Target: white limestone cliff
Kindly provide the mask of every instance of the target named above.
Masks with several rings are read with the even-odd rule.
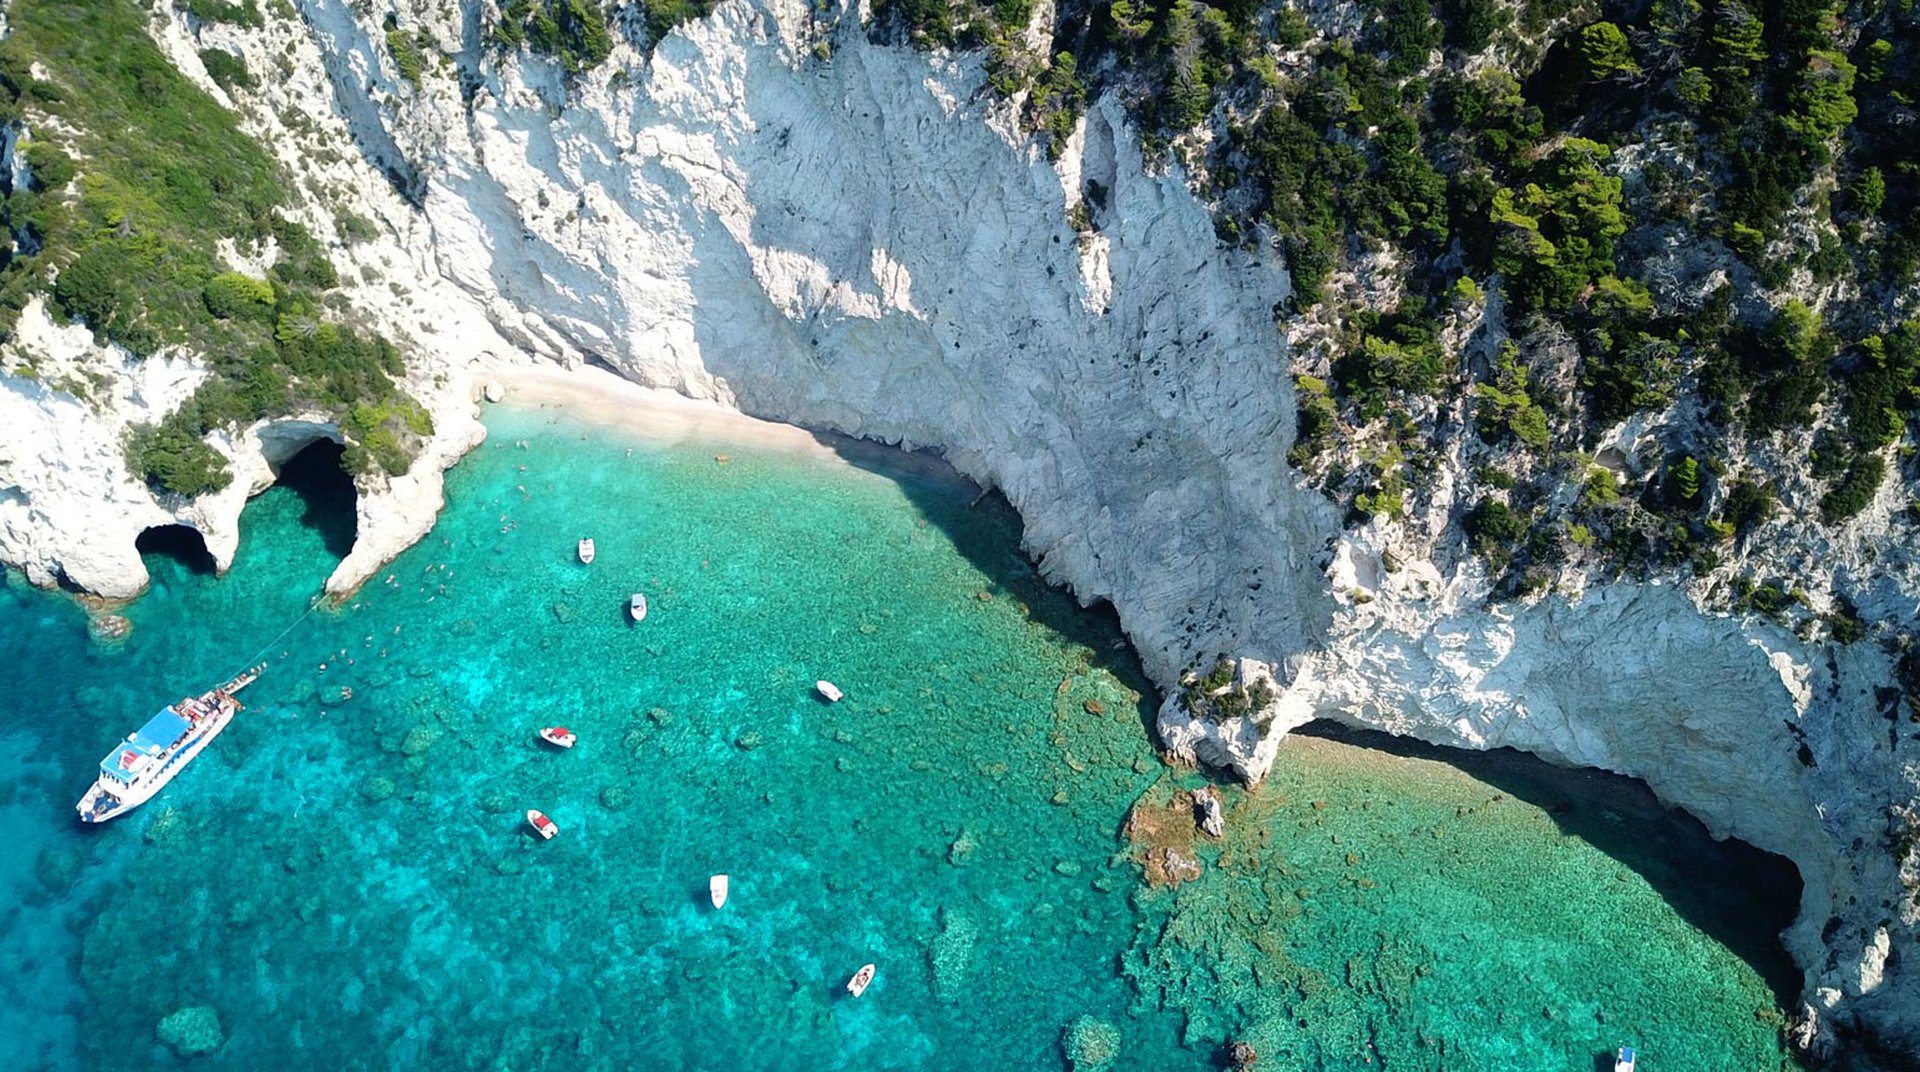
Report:
[[[916,54],[867,42],[856,9],[786,0],[727,0],[644,56],[627,43],[572,86],[547,62],[484,49],[490,4],[393,3],[402,30],[426,30],[450,55],[411,87],[392,65],[379,10],[335,0],[293,0],[300,17],[252,31],[163,20],[155,34],[180,67],[206,84],[195,50],[227,47],[274,76],[233,104],[307,191],[304,222],[324,236],[343,212],[377,223],[380,237],[335,248],[354,298],[415,354],[409,385],[434,408],[437,437],[408,476],[362,492],[359,543],[329,585],[345,591],[424,531],[439,505],[439,470],[476,441],[471,375],[517,350],[560,361],[599,361],[634,379],[775,418],[943,452],[962,472],[1004,491],[1026,520],[1026,544],[1047,577],[1113,606],[1168,700],[1162,723],[1173,749],[1261,776],[1279,731],[1320,716],[1469,748],[1506,746],[1633,775],[1713,828],[1793,859],[1807,890],[1788,944],[1806,973],[1810,1045],[1855,1022],[1894,1038],[1920,1039],[1920,971],[1888,950],[1912,949],[1920,914],[1893,852],[1920,787],[1920,764],[1885,652],[1805,644],[1769,625],[1700,612],[1691,592],[1658,584],[1608,586],[1527,605],[1485,606],[1486,580],[1439,537],[1393,550],[1375,529],[1343,533],[1339,515],[1286,466],[1295,410],[1275,309],[1288,295],[1276,264],[1216,246],[1208,216],[1177,173],[1149,172],[1119,107],[1099,99],[1057,165],[1016,131],[973,58]],[[41,383],[0,382],[0,554],[34,575],[124,596],[143,581],[131,541],[143,526],[184,517],[220,546],[270,452],[256,433],[230,445],[245,490],[170,510],[127,479],[110,442],[116,430],[185,396],[180,382],[66,425],[67,402]],[[1178,696],[1181,672],[1226,656],[1289,685],[1274,709],[1223,726],[1185,718]],[[1066,222],[1088,178],[1111,191],[1088,236]],[[1911,601],[1920,584],[1878,588],[1883,608]],[[55,439],[20,436],[26,418]]]

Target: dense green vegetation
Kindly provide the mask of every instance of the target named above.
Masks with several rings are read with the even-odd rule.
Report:
[[[99,341],[118,344],[140,358],[174,346],[208,358],[214,373],[190,401],[157,427],[138,430],[127,446],[132,470],[160,488],[191,496],[222,487],[230,480],[223,458],[204,441],[208,433],[300,409],[317,409],[339,418],[350,440],[350,458],[360,469],[404,470],[412,444],[430,429],[424,410],[394,382],[403,369],[398,353],[386,340],[341,324],[324,301],[338,279],[321,243],[279,211],[284,198],[272,160],[236,128],[234,117],[174,70],[146,35],[145,10],[126,0],[20,0],[10,12],[12,33],[0,46],[0,108],[7,122],[22,118],[30,131],[62,131],[33,138],[24,151],[33,176],[26,188],[11,190],[1,210],[16,243],[0,265],[0,332],[9,333],[31,295],[48,291],[53,316],[88,326]],[[216,249],[222,237],[244,246],[271,238],[281,251],[268,280],[227,272]],[[258,26],[256,5],[192,2],[187,9],[198,17]],[[238,85],[246,71],[236,58],[223,80]],[[33,78],[29,64],[38,61],[48,77]]]
[[[556,60],[569,75],[576,75],[599,65],[612,51],[612,39],[601,0],[507,0],[490,32],[495,45],[506,50],[525,47]],[[676,5],[699,9],[699,15],[711,9],[711,0],[673,0],[659,8],[662,13],[681,10]],[[650,25],[654,15],[654,6],[648,6]],[[691,16],[691,11],[677,15],[680,20]]]
[[[1774,515],[1778,461],[1812,474],[1822,487],[1798,512],[1840,525],[1874,501],[1891,474],[1912,478],[1912,452],[1895,450],[1920,412],[1920,328],[1899,319],[1920,277],[1920,19],[1914,0],[1433,0],[1361,0],[1366,16],[1335,35],[1311,24],[1292,0],[1066,0],[1055,15],[1055,57],[995,86],[1016,94],[1071,58],[1074,75],[1131,103],[1151,152],[1181,159],[1213,205],[1223,242],[1276,245],[1285,255],[1299,312],[1327,302],[1320,358],[1305,355],[1293,460],[1361,516],[1399,513],[1456,412],[1477,444],[1480,490],[1463,520],[1469,543],[1503,573],[1507,592],[1534,591],[1568,562],[1624,572],[1717,566],[1723,549]],[[1005,48],[1032,9],[966,0],[888,0],[876,5],[872,33],[919,46]],[[1626,419],[1675,406],[1665,455],[1595,459],[1604,432]],[[1364,308],[1340,273],[1362,260],[1395,266],[1401,295],[1391,308]],[[1472,345],[1486,311],[1507,343]],[[1686,278],[1689,261],[1729,268],[1723,280]]]

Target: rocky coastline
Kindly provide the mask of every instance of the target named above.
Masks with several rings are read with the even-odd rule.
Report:
[[[1805,883],[1800,917],[1785,939],[1806,980],[1794,1041],[1818,1056],[1861,1034],[1894,1048],[1920,1048],[1920,965],[1892,954],[1920,935],[1920,746],[1895,683],[1897,655],[1870,643],[1807,642],[1772,622],[1707,609],[1678,582],[1614,583],[1512,603],[1489,602],[1490,581],[1446,528],[1352,528],[1287,465],[1296,417],[1279,309],[1288,282],[1272,262],[1221,244],[1178,168],[1149,167],[1120,106],[1096,99],[1055,162],[988,93],[978,58],[918,54],[868,42],[855,6],[818,10],[790,0],[729,0],[643,54],[619,42],[608,65],[573,79],[545,61],[484,53],[463,41],[470,5],[396,4],[403,26],[439,39],[454,64],[411,83],[394,65],[379,18],[338,0],[294,0],[299,17],[251,29],[200,23],[172,9],[153,31],[176,65],[242,114],[245,127],[315,194],[304,208],[314,234],[333,234],[343,214],[377,223],[378,236],[332,250],[355,297],[409,353],[408,386],[433,414],[436,433],[406,475],[359,481],[358,541],[326,586],[346,594],[429,529],[441,505],[441,473],[484,438],[476,408],[482,384],[515,363],[598,364],[634,381],[766,418],[944,454],[965,476],[1004,492],[1026,521],[1026,547],[1048,579],[1113,606],[1166,699],[1160,729],[1171,753],[1261,779],[1281,733],[1318,717],[1468,749],[1503,747],[1634,776],[1714,830],[1792,859]],[[33,350],[40,378],[0,377],[0,557],[36,582],[126,600],[146,586],[135,541],[148,526],[188,524],[224,569],[237,551],[239,511],[294,451],[340,429],[308,415],[265,421],[217,444],[237,476],[225,492],[168,503],[128,476],[117,446],[128,427],[176,407],[199,380],[195,354],[137,364],[30,308],[15,345]],[[1897,546],[1882,569],[1799,572],[1812,584],[1910,617],[1920,589]],[[197,50],[219,48],[289,74],[232,97],[205,75]],[[1192,680],[1224,660],[1231,672],[1217,694],[1272,695],[1243,711],[1196,698]],[[1107,193],[1083,231],[1068,213],[1091,179]],[[1822,555],[1806,544],[1751,552],[1788,565]],[[1836,556],[1889,536],[1869,515]],[[60,368],[99,375],[84,393],[61,388]]]

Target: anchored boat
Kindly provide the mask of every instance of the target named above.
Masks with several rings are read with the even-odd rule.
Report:
[[[820,680],[815,683],[816,692],[830,703],[838,703],[843,697],[842,691],[830,681]]]
[[[1634,1047],[1622,1047],[1617,1050],[1614,1066],[1615,1072],[1635,1072],[1637,1057]]]
[[[537,735],[543,740],[560,748],[569,749],[577,742],[577,735],[566,727],[557,726],[540,728]]]
[[[847,984],[847,990],[853,997],[860,997],[868,987],[874,977],[876,970],[875,964],[869,963],[859,969]]]
[[[559,832],[556,824],[542,812],[530,808],[526,813],[526,818],[529,824],[540,834],[543,839],[551,839]]]
[[[125,814],[152,798],[225,729],[241,705],[233,695],[257,679],[265,663],[245,671],[228,682],[200,696],[180,700],[157,713],[102,760],[99,777],[76,806],[81,821],[98,824]]]
[[[595,557],[595,542],[590,536],[579,540],[577,546],[577,553],[580,561],[584,564],[591,564]]]
[[[723,907],[728,897],[729,889],[729,876],[725,874],[711,875],[709,887],[711,901],[715,909]]]
[[[636,623],[642,622],[646,617],[648,608],[646,596],[642,593],[636,592],[630,596],[629,613],[632,621]]]

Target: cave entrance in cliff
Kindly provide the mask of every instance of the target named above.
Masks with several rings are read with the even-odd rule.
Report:
[[[351,550],[357,535],[357,489],[344,464],[345,446],[331,439],[319,438],[307,444],[278,466],[276,484],[295,493],[303,503],[301,523],[319,535],[328,554],[343,559]]]
[[[181,523],[146,528],[136,540],[136,551],[143,556],[155,556],[169,560],[188,573],[200,575],[212,575],[218,572],[217,562],[208,549],[201,532]]]

